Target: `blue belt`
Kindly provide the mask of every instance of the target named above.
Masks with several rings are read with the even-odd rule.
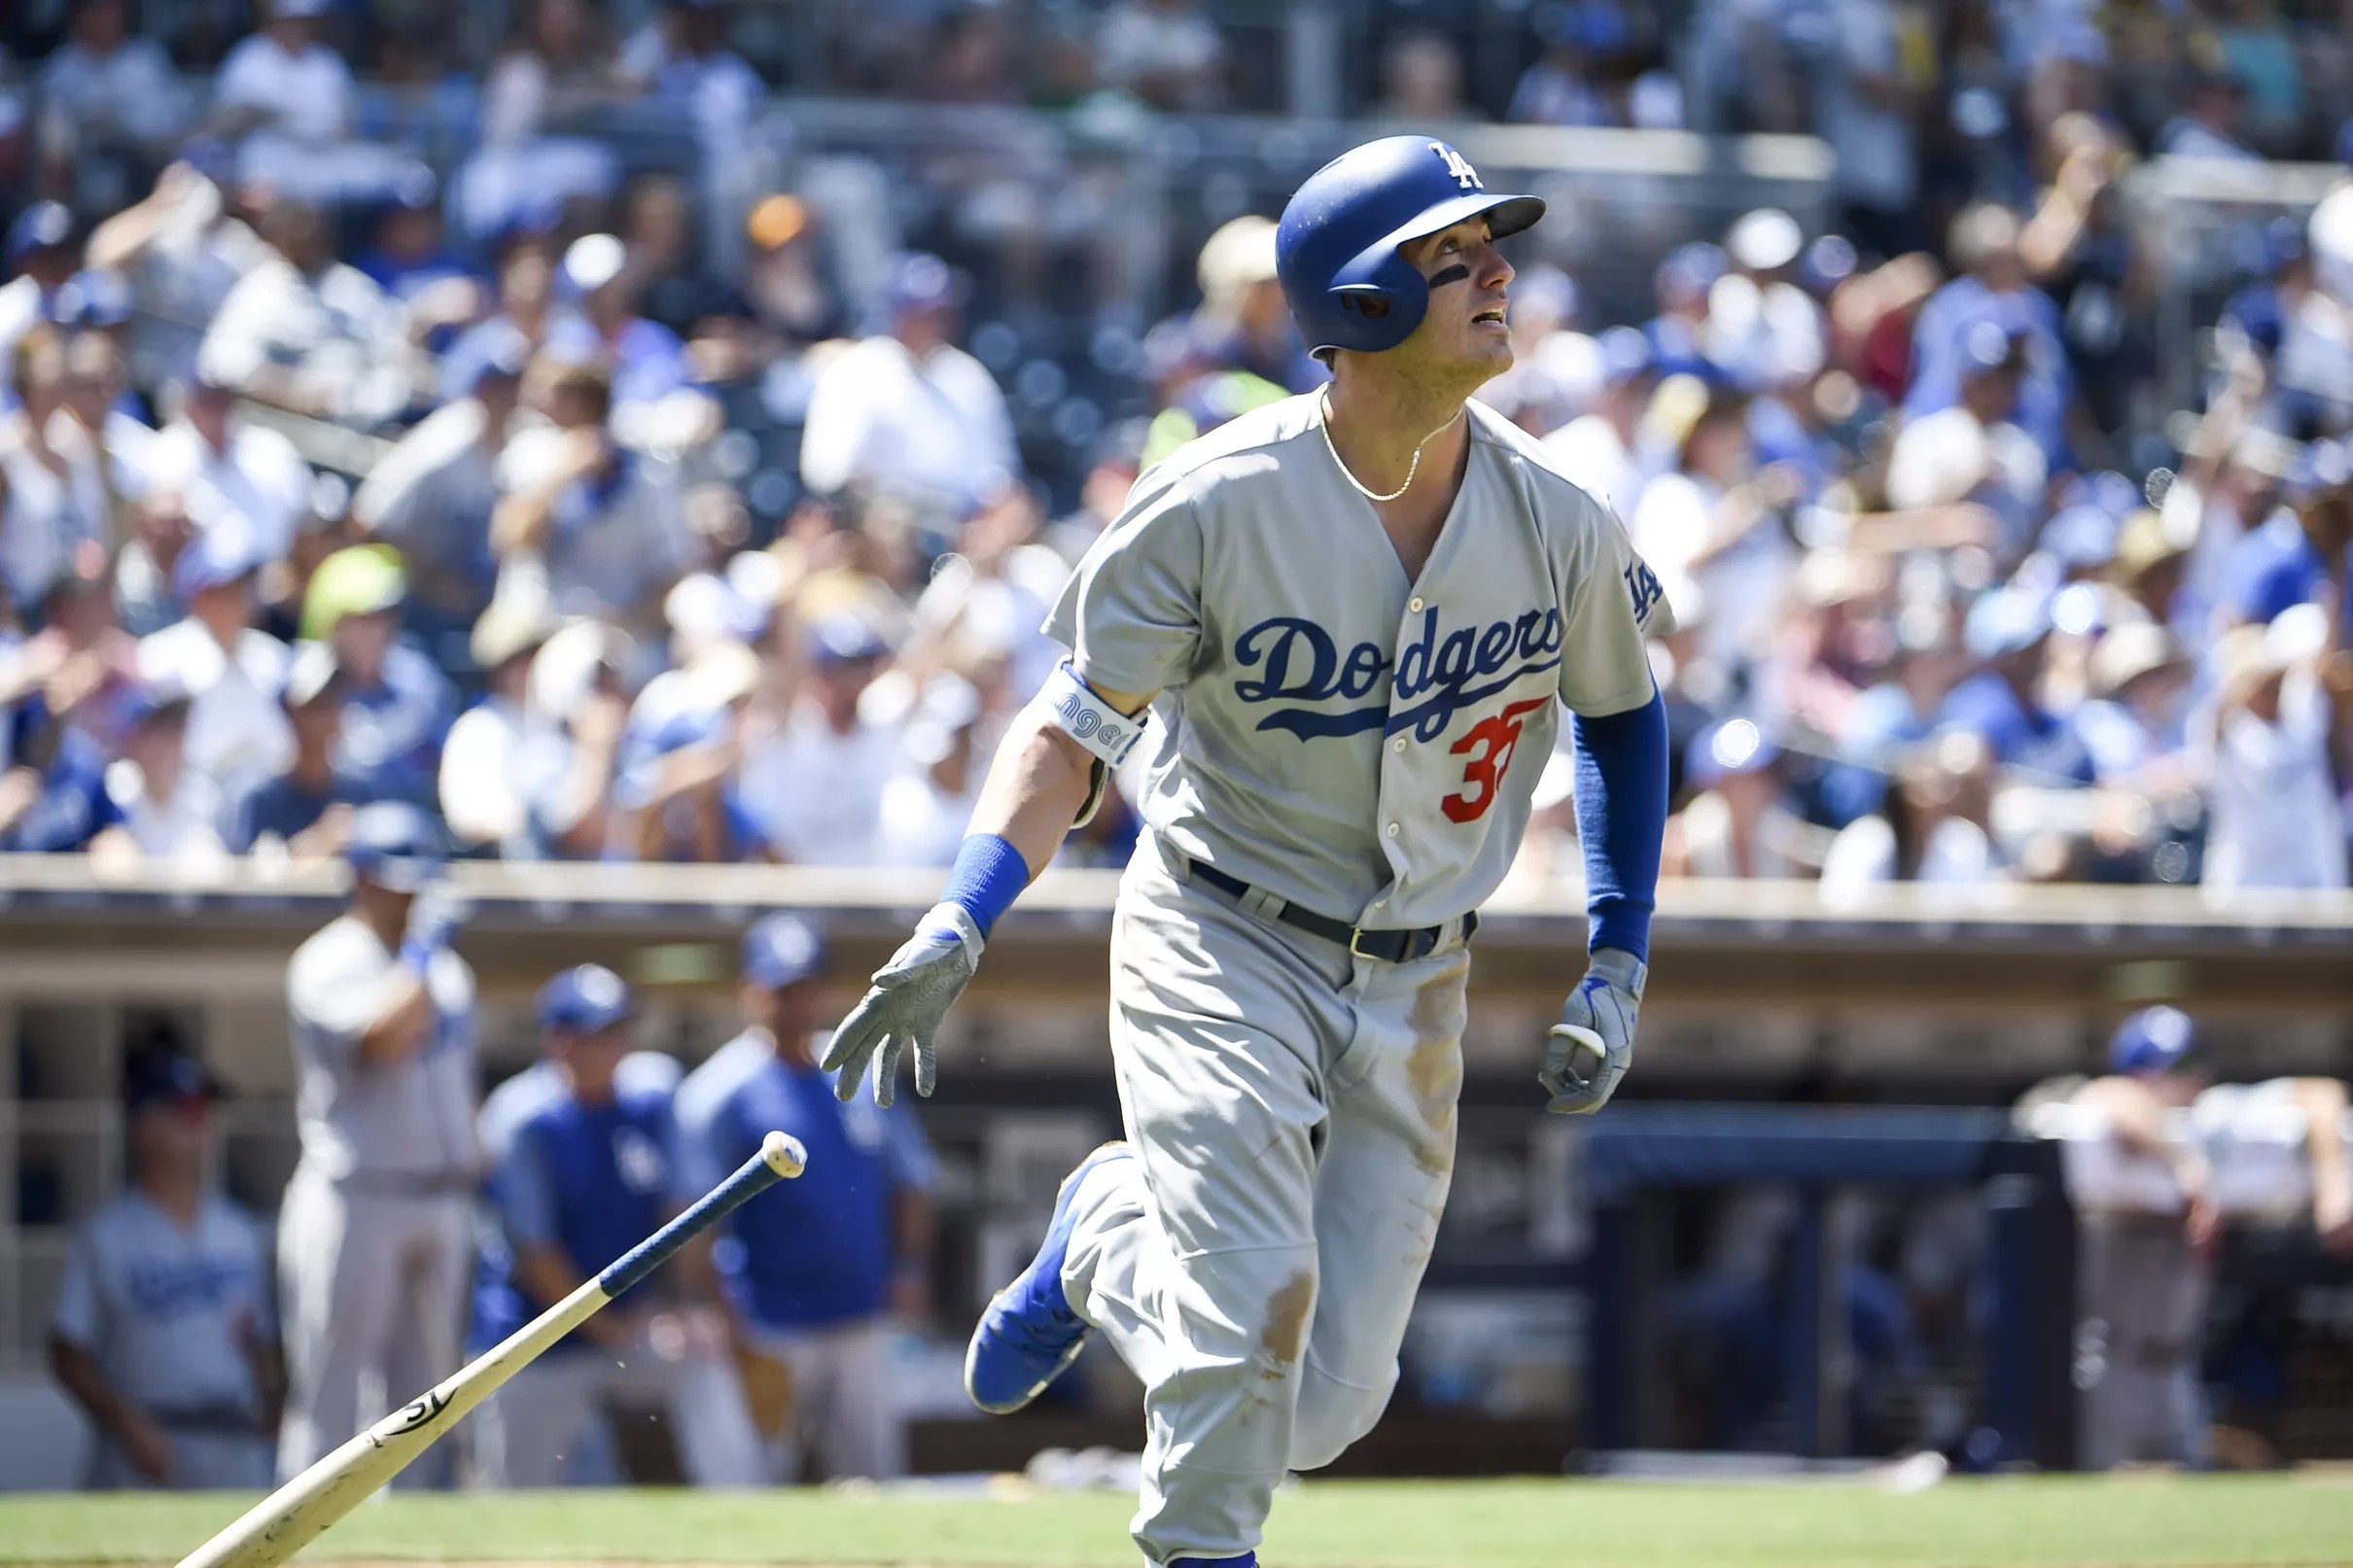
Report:
[[[1172,850],[1171,856],[1181,880],[1202,884],[1242,903],[1245,907],[1346,948],[1352,955],[1395,963],[1412,961],[1429,955],[1446,940],[1453,923],[1414,928],[1363,928],[1265,893],[1246,882]],[[1463,915],[1459,934],[1466,943],[1478,927],[1476,911]]]

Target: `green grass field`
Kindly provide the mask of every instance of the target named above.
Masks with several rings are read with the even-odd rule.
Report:
[[[1315,1482],[1278,1502],[1264,1557],[1269,1568],[2125,1568],[2129,1565],[2353,1564],[2353,1479],[2334,1474],[2294,1477],[1959,1481],[1901,1497],[1846,1485],[1708,1486],[1542,1481],[1450,1483]],[[922,1492],[699,1495],[672,1492],[401,1497],[362,1508],[299,1561],[346,1560],[924,1565],[928,1568],[1136,1568],[1124,1532],[1131,1502],[1111,1494],[1006,1497]],[[0,1563],[171,1563],[241,1511],[235,1498],[41,1496],[0,1499]]]

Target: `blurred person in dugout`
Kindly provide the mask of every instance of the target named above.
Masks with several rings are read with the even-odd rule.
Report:
[[[2081,1451],[2089,1469],[2139,1462],[2201,1465],[2207,1457],[2208,1413],[2199,1373],[2219,1227],[2225,1217],[2274,1212],[2288,1197],[2308,1207],[2313,1234],[2332,1252],[2353,1251],[2353,1169],[2347,1161],[2345,1087],[2332,1078],[2284,1078],[2252,1085],[2212,1085],[2194,1022],[2177,1008],[2160,1004],[2127,1017],[2110,1040],[2108,1075],[2080,1085],[2066,1098],[2070,1109],[2095,1114],[2114,1158],[2100,1162],[2070,1161],[2069,1183],[2081,1219],[2077,1380],[2083,1392]],[[2136,1163],[2170,1182],[2134,1182]],[[2271,1157],[2284,1147],[2292,1172]]]
[[[348,909],[297,949],[287,974],[301,1156],[280,1207],[278,1256],[291,1390],[278,1454],[282,1480],[298,1474],[381,1413],[429,1388],[455,1370],[465,1307],[477,1162],[474,1122],[477,1076],[474,976],[450,946],[463,911],[441,881],[441,835],[432,819],[405,802],[377,802],[353,812],[343,854],[354,877]],[[431,1484],[446,1473],[446,1456],[410,1467],[414,1483]]]
[[[777,913],[755,924],[744,939],[739,993],[747,1028],[685,1080],[677,1098],[680,1199],[697,1199],[756,1149],[770,1128],[795,1135],[808,1151],[808,1173],[734,1212],[715,1245],[689,1251],[703,1290],[723,1289],[757,1417],[772,1440],[777,1481],[798,1481],[812,1449],[826,1480],[896,1477],[906,1469],[904,1418],[894,1396],[891,1351],[896,1330],[928,1314],[933,1234],[931,1152],[908,1107],[836,1098],[835,1075],[817,1066],[825,1009],[825,953],[814,928],[794,916]]]
[[[469,1353],[480,1355],[644,1240],[682,1207],[671,1173],[677,1154],[673,1103],[676,1076],[622,1070],[635,1046],[635,998],[613,970],[589,963],[563,971],[545,984],[536,1001],[542,1057],[519,1099],[483,1112],[482,1145],[491,1158],[485,1186],[495,1223],[484,1231]],[[664,1410],[684,1479],[700,1486],[752,1486],[764,1479],[759,1441],[717,1312],[681,1311],[663,1300],[660,1280],[601,1311],[499,1390],[477,1431],[477,1479],[489,1485],[614,1484],[622,1480],[604,1416],[618,1408]]]
[[[252,1491],[271,1484],[273,1441],[285,1389],[269,1279],[266,1234],[254,1217],[220,1194],[207,1177],[217,1086],[193,1059],[158,1048],[132,1058],[124,1075],[124,1127],[131,1159],[131,1185],[85,1224],[73,1242],[50,1326],[49,1366],[95,1429],[83,1484],[93,1489],[160,1487]]]

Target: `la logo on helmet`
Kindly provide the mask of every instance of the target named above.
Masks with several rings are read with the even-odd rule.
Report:
[[[1439,156],[1447,166],[1449,173],[1462,189],[1484,190],[1484,184],[1473,167],[1457,150],[1441,142],[1431,141],[1428,145],[1430,150]]]

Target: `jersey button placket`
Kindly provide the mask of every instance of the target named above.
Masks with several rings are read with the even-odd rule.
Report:
[[[1402,760],[1408,750],[1408,735],[1402,732],[1391,736],[1380,771],[1379,800],[1383,836],[1387,842],[1391,879],[1390,888],[1368,907],[1368,914],[1387,911],[1408,871],[1401,857],[1402,813],[1395,797],[1398,790],[1410,786],[1410,765]],[[1418,633],[1428,603],[1423,595],[1411,595],[1392,648],[1391,669]],[[1396,692],[1392,682],[1390,699],[1392,722],[1397,709],[1410,701]]]

